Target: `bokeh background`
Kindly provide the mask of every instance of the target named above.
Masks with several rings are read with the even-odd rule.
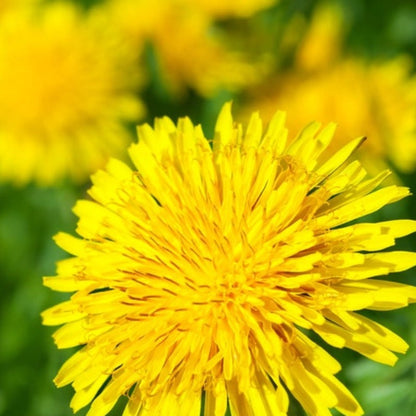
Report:
[[[387,168],[393,171],[388,181],[404,184],[416,192],[416,3],[412,0],[337,0],[327,1],[295,0],[243,0],[239,1],[195,0],[114,0],[74,1],[0,0],[0,416],[64,416],[72,414],[69,404],[73,388],[56,389],[52,381],[58,369],[72,351],[57,351],[51,336],[54,329],[41,326],[40,312],[66,298],[68,294],[57,294],[42,286],[42,276],[54,275],[56,262],[66,256],[51,239],[59,231],[75,232],[76,218],[70,211],[77,199],[86,197],[90,174],[104,165],[110,155],[125,159],[128,143],[135,140],[135,126],[165,114],[174,119],[187,115],[195,122],[201,123],[208,138],[212,135],[216,114],[224,102],[232,99],[235,116],[243,121],[251,111],[258,110],[266,120],[275,109],[287,110],[290,135],[294,136],[302,126],[313,120],[339,123],[334,147],[363,134],[368,139],[357,154],[371,174]],[[372,314],[380,322],[404,337],[411,347],[393,369],[374,363],[351,352],[327,347],[344,366],[339,378],[354,392],[369,416],[416,416],[416,305],[402,310]],[[371,221],[416,217],[416,196],[387,207],[366,219]],[[416,284],[416,270],[394,275],[398,281]],[[411,236],[397,242],[399,249],[416,250],[416,238]],[[302,410],[293,402],[289,415],[303,415]],[[121,415],[121,404],[111,412],[112,416]]]

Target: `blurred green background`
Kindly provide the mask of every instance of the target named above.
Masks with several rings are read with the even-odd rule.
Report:
[[[65,358],[71,355],[71,350],[57,351],[51,336],[54,329],[41,326],[40,312],[66,298],[67,294],[57,294],[42,286],[42,276],[55,274],[55,262],[67,255],[52,242],[52,236],[59,231],[75,232],[76,219],[71,210],[77,199],[85,197],[88,182],[75,185],[68,180],[55,186],[41,187],[31,183],[23,186],[15,186],[9,183],[0,183],[0,416],[63,416],[72,414],[69,404],[72,393],[71,386],[56,390],[52,380]],[[354,393],[369,416],[416,416],[416,305],[402,310],[372,314],[377,320],[402,336],[410,345],[408,354],[401,357],[394,368],[389,368],[360,357],[357,353],[325,347],[344,365],[340,378]],[[405,53],[416,59],[416,3],[412,0],[393,1],[389,0],[346,0],[338,2],[343,8],[349,23],[345,38],[345,51],[370,59],[389,58]],[[216,114],[225,100],[234,99],[237,107],[244,92],[220,88],[207,98],[189,86],[183,95],[172,94],[163,83],[152,45],[146,47],[144,62],[148,72],[148,81],[140,95],[147,109],[146,121],[152,122],[153,118],[165,114],[176,120],[177,116],[189,115],[193,121],[202,123],[207,136],[212,133]],[[218,27],[235,30],[248,25],[259,29],[271,45],[279,45],[283,30],[295,15],[302,14],[308,23],[319,2],[304,0],[282,0],[275,5],[242,22],[236,19],[226,19],[216,23]],[[406,218],[416,219],[416,197],[412,196],[387,208],[372,216],[371,220]],[[416,173],[398,173],[401,181],[416,192]],[[393,277],[398,280],[416,285],[416,272],[412,270]],[[399,249],[415,250],[416,238],[411,236],[398,242]],[[302,411],[293,402],[290,415],[303,415]],[[288,53],[282,65],[290,68],[290,53]],[[110,415],[120,415],[121,404]],[[100,2],[83,2],[87,8]],[[78,415],[85,415],[87,410],[81,410]],[[133,123],[128,127],[134,135]],[[243,38],[240,42],[251,42]]]

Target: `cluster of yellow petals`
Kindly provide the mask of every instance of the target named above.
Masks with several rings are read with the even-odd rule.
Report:
[[[106,18],[98,13],[85,14],[71,3],[58,2],[41,8],[11,8],[0,17],[0,177],[18,183],[25,183],[33,180],[43,185],[48,185],[68,176],[76,180],[85,179],[91,173],[104,165],[110,154],[120,156],[131,139],[122,122],[128,120],[137,120],[143,113],[143,105],[135,95],[141,77],[137,64],[135,51],[130,50],[108,24]]]
[[[392,310],[416,301],[416,287],[372,278],[416,266],[416,253],[383,250],[394,245],[395,239],[416,231],[416,221],[398,220],[376,223],[350,223],[408,195],[409,189],[395,185],[379,188],[388,171],[369,179],[360,163],[348,159],[363,139],[354,140],[329,157],[321,157],[335,132],[333,123],[321,129],[319,123],[311,123],[294,139],[289,138],[282,113],[277,113],[265,131],[257,112],[252,115],[246,130],[232,120],[230,104],[226,104],[219,115],[212,144],[205,138],[202,128],[184,117],[176,125],[168,118],[156,119],[154,128],[144,125],[138,128],[139,142],[129,147],[134,169],[115,159],[92,177],[91,200],[79,201],[74,209],[79,219],[76,237],[61,233],[55,238],[59,245],[74,256],[59,263],[57,276],[45,278],[45,284],[56,291],[75,292],[70,299],[43,312],[45,325],[64,325],[53,335],[59,348],[82,346],[62,367],[54,382],[60,387],[71,383],[75,391],[71,406],[75,411],[91,403],[88,416],[105,416],[123,394],[130,396],[122,416],[199,416],[202,407],[204,416],[224,416],[228,402],[232,416],[287,416],[290,391],[310,416],[330,416],[332,407],[347,416],[360,416],[363,410],[345,386],[333,375],[341,370],[340,363],[307,336],[311,330],[333,347],[351,349],[373,360],[391,365],[398,359],[394,352],[404,353],[408,347],[402,339],[384,327],[356,312],[363,309]]]

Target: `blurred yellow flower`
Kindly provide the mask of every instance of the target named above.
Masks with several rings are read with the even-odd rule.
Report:
[[[231,90],[235,90],[258,80],[259,65],[252,65],[244,59],[243,55],[226,49],[220,37],[208,35],[210,31],[209,22],[204,15],[197,13],[189,13],[185,16],[178,16],[175,11],[152,35],[152,39],[167,85],[175,91],[180,92],[184,85],[189,85],[205,96],[210,96],[219,88],[223,87]]]
[[[85,16],[74,6],[69,3],[56,3],[39,10],[11,10],[3,15],[0,22],[0,179],[23,183],[33,180],[42,185],[47,185],[68,176],[79,181],[104,164],[109,154],[120,154],[131,139],[123,124],[123,120],[136,120],[143,112],[143,106],[134,94],[139,82],[139,75],[134,51],[128,49],[108,25],[104,17],[97,13]]]
[[[70,299],[43,312],[45,325],[64,325],[53,335],[59,349],[83,345],[62,367],[54,382],[60,387],[71,383],[76,392],[70,405],[75,411],[91,403],[88,416],[105,416],[124,393],[130,398],[122,416],[200,416],[204,393],[204,416],[224,416],[228,401],[232,416],[288,415],[288,389],[311,416],[329,416],[331,407],[348,416],[362,415],[362,409],[348,390],[333,376],[342,368],[334,358],[308,337],[307,330],[313,331],[329,344],[338,348],[350,348],[378,362],[393,365],[397,358],[393,352],[404,353],[409,346],[390,330],[357,313],[361,309],[392,310],[416,301],[416,287],[372,278],[416,266],[416,253],[398,251],[378,252],[394,245],[396,238],[416,231],[416,221],[404,220],[344,225],[408,195],[408,189],[394,185],[375,190],[389,172],[368,179],[359,162],[347,160],[363,139],[353,140],[327,160],[320,157],[333,136],[333,123],[321,130],[319,123],[309,124],[295,140],[288,140],[282,112],[275,115],[265,132],[258,114],[254,113],[246,130],[232,120],[230,104],[226,104],[219,115],[212,144],[206,139],[200,126],[194,126],[188,118],[180,119],[177,126],[168,118],[157,119],[153,128],[146,124],[138,128],[139,142],[129,147],[134,169],[115,159],[93,176],[92,201],[79,201],[75,208],[80,239],[60,232],[55,239],[59,245],[74,256],[58,263],[58,276],[45,278],[44,285],[61,292],[76,292]]]
[[[288,112],[288,126],[290,131],[298,132],[306,124],[314,120],[318,120],[324,123],[336,120],[339,125],[334,141],[328,149],[328,154],[358,135],[364,135],[368,138],[356,154],[368,170],[373,173],[385,168],[390,161],[401,172],[409,172],[416,169],[416,77],[410,74],[413,64],[409,58],[403,56],[384,62],[366,62],[362,59],[351,56],[343,56],[342,46],[347,24],[342,10],[333,3],[323,3],[314,13],[309,26],[296,48],[293,65],[290,69],[282,71],[272,78],[266,78],[262,86],[257,85],[250,94],[243,110],[248,117],[253,110],[259,110],[265,120],[270,120],[276,107]]]
[[[41,0],[1,0],[0,3],[0,15],[10,10],[19,8],[26,8],[31,7],[36,4]]]
[[[338,120],[339,128],[329,152],[333,151],[335,146],[341,145],[359,134],[364,134],[367,138],[358,154],[367,168],[373,172],[385,166],[386,160],[391,160],[399,170],[406,172],[413,170],[416,166],[416,78],[410,76],[409,63],[405,58],[399,58],[382,64],[368,64],[356,59],[350,59],[340,62],[326,70],[309,73],[288,72],[280,75],[274,80],[267,82],[263,90],[258,90],[249,107],[259,109],[266,120],[270,119],[276,106],[288,112],[288,125],[290,131],[298,131],[307,123],[313,120],[319,120],[326,123],[332,120]]]
[[[182,0],[162,0],[154,4],[144,0],[110,0],[105,9],[115,24],[125,35],[126,42],[131,43],[137,51],[141,51],[146,42],[150,42],[154,48],[155,54],[161,69],[162,76],[168,89],[179,94],[183,92],[186,87],[191,87],[204,96],[211,96],[220,88],[235,90],[257,82],[265,72],[265,62],[261,57],[255,62],[251,62],[243,51],[234,50],[232,43],[222,31],[213,27],[212,17],[198,6],[200,4]]]
[[[310,71],[322,69],[332,64],[341,55],[343,39],[346,31],[346,25],[342,9],[335,3],[321,3],[317,8],[312,16],[310,24],[307,29],[297,48],[295,56],[295,65],[298,70]]]
[[[230,0],[226,1],[218,0],[175,0],[184,3],[191,7],[198,8],[206,14],[215,18],[221,18],[238,17],[247,18],[259,11],[269,7],[276,3],[278,0]]]

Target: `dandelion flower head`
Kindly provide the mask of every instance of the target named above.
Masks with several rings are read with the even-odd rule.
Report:
[[[416,231],[416,222],[408,220],[351,224],[356,219],[410,194],[407,188],[394,185],[378,189],[388,172],[369,179],[358,161],[349,161],[349,156],[363,139],[355,139],[326,160],[320,156],[333,136],[333,123],[321,129],[318,123],[309,124],[296,139],[288,140],[283,113],[276,113],[265,132],[258,114],[254,112],[246,129],[233,121],[229,103],[220,112],[212,144],[206,139],[200,126],[183,117],[176,125],[168,118],[157,119],[153,128],[146,124],[138,128],[139,142],[129,147],[134,169],[115,159],[92,177],[91,200],[78,201],[74,211],[79,217],[78,238],[60,232],[55,241],[74,256],[59,263],[57,276],[44,278],[46,286],[61,292],[75,292],[70,299],[43,312],[45,325],[64,325],[53,335],[59,348],[82,346],[62,367],[54,382],[60,387],[71,383],[75,391],[71,405],[74,411],[92,403],[87,416],[105,416],[123,394],[129,397],[123,416],[195,415],[224,416],[228,402],[232,416],[287,415],[290,391],[310,416],[330,416],[330,407],[348,416],[362,415],[360,405],[334,375],[342,369],[339,363],[307,335],[311,330],[333,347],[349,348],[373,360],[390,365],[409,347],[402,339],[384,327],[358,313],[362,309],[389,310],[403,307],[416,300],[416,287],[372,278],[415,266],[416,253],[398,251],[378,252],[394,245],[396,238]]]
[[[33,180],[45,186],[68,176],[77,180],[85,179],[90,173],[103,166],[109,154],[119,155],[131,139],[122,122],[128,120],[137,120],[143,112],[143,105],[134,95],[141,77],[137,70],[134,54],[121,43],[118,36],[98,13],[85,15],[72,4],[59,2],[40,8],[16,8],[4,14],[0,21],[0,133],[0,178],[19,183],[25,183]]]

